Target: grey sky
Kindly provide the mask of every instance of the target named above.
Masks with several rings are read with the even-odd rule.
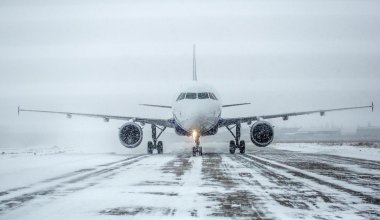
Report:
[[[17,118],[16,111],[17,105],[33,108],[158,117],[170,117],[170,113],[164,110],[139,107],[137,103],[170,104],[180,83],[191,80],[192,66],[192,44],[197,43],[198,79],[212,84],[222,94],[225,104],[249,100],[253,105],[226,110],[223,116],[251,115],[370,104],[371,100],[380,104],[380,1],[373,0],[341,1],[336,0],[322,1],[285,0],[281,1],[65,1],[12,1],[0,1],[0,94],[1,108],[0,135],[12,134],[22,136],[32,128],[39,135],[43,135],[46,128],[51,134],[56,126],[64,128],[54,134],[59,137],[69,130],[78,129],[91,130],[106,126],[115,133],[122,122],[107,125],[85,119],[68,120],[55,116],[27,115]],[[352,128],[369,123],[380,125],[379,111],[372,112],[361,110],[342,113],[333,113],[322,119],[316,116],[293,118],[289,122],[273,121],[281,126],[323,126],[327,124]]]

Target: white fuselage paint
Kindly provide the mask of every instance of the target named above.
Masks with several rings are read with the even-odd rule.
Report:
[[[194,131],[200,132],[201,134],[208,131],[216,126],[221,116],[221,105],[220,98],[215,90],[209,85],[197,82],[193,82],[192,85],[181,91],[180,93],[202,93],[206,92],[215,94],[218,100],[210,99],[212,98],[204,99],[183,99],[175,102],[172,109],[174,118],[176,124],[186,131],[190,133]]]

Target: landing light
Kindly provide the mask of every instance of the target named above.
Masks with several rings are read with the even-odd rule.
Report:
[[[193,130],[192,135],[193,139],[196,139],[197,137],[197,131],[195,130]]]

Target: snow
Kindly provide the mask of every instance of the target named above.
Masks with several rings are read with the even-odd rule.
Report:
[[[362,146],[351,146],[347,144],[341,145],[326,145],[314,143],[276,143],[278,144],[273,144],[268,147],[276,149],[286,150],[299,152],[304,153],[308,153],[323,154],[341,156],[369,160],[380,161],[380,148],[374,148]]]
[[[4,154],[0,155],[0,219],[53,219],[57,220],[76,219],[195,219],[250,219],[254,218],[275,219],[367,219],[376,216],[380,211],[379,206],[364,200],[353,192],[358,192],[372,198],[378,198],[380,194],[375,181],[369,183],[365,176],[370,176],[375,179],[380,176],[376,155],[377,149],[347,146],[326,146],[314,144],[276,144],[266,148],[254,148],[248,144],[247,156],[213,153],[206,154],[202,157],[191,157],[187,147],[188,143],[174,143],[181,147],[168,148],[163,155],[93,153],[58,147],[39,148],[20,150],[16,148],[2,148]],[[334,176],[330,176],[310,170],[285,164],[281,152],[289,152],[300,157],[304,154],[313,155],[315,159],[325,162],[332,158],[325,155],[336,155],[363,160],[363,164],[351,164],[343,160],[338,164],[331,160],[331,167],[343,167],[349,171],[353,181],[349,182]],[[218,147],[218,143],[212,143],[203,147],[206,152],[211,152]],[[218,150],[227,149],[221,143]],[[343,148],[348,150],[339,153]],[[368,167],[367,162],[373,164]]]
[[[0,156],[0,176],[7,178],[1,178],[0,191],[3,191],[12,188],[22,187],[26,185],[37,184],[41,181],[50,177],[63,175],[67,173],[76,171],[82,169],[89,169],[99,164],[113,162],[117,158],[120,160],[126,158],[126,155],[114,154],[93,154],[85,153],[87,154],[76,153],[72,150],[67,151],[67,149],[58,147],[41,148],[29,148],[25,149],[13,148],[2,148],[3,155]]]

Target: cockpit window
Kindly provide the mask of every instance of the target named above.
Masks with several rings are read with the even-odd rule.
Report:
[[[186,93],[186,99],[196,99],[197,95],[196,93]]]
[[[213,93],[209,93],[210,98],[214,100],[218,100],[216,97]]]
[[[198,93],[198,99],[208,99],[209,97],[208,93],[204,92],[206,93]]]
[[[185,98],[186,93],[181,93],[178,97],[176,101],[177,101],[181,100]]]

